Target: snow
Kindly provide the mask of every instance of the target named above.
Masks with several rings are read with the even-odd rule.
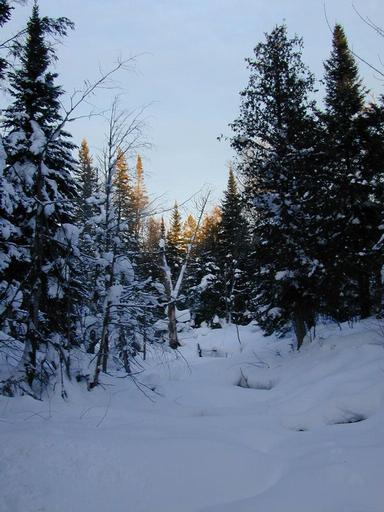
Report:
[[[90,512],[275,512],[382,512],[384,500],[383,476],[384,472],[384,331],[378,321],[371,319],[351,327],[329,325],[318,328],[314,341],[299,352],[292,351],[290,339],[264,338],[258,326],[239,327],[240,342],[234,325],[211,331],[206,327],[184,333],[181,352],[152,350],[138,379],[151,399],[146,398],[131,380],[103,377],[104,386],[89,393],[77,383],[66,383],[69,401],[63,401],[57,393],[42,403],[27,397],[0,399],[1,512],[64,512],[68,510]],[[222,357],[197,357],[197,343],[207,355],[220,353]]]
[[[176,310],[176,318],[178,322],[187,322],[191,321],[191,314],[189,309],[179,310],[177,307]]]
[[[60,226],[59,226],[55,234],[55,239],[61,243],[65,245],[71,244],[73,247],[77,246],[79,238],[79,228],[73,224],[68,223],[64,223]]]
[[[282,270],[284,271],[278,271],[275,275],[275,279],[276,281],[285,280],[294,277],[294,273],[292,271],[286,270]]]
[[[116,274],[120,274],[126,278],[129,282],[133,281],[135,276],[133,267],[131,262],[129,258],[125,256],[120,256],[122,257],[117,258],[115,262],[115,265],[114,270]]]
[[[114,305],[119,304],[124,288],[124,286],[122,285],[114,285],[109,288],[109,290],[105,300],[106,304],[109,302]]]
[[[37,155],[41,153],[45,148],[47,140],[43,131],[37,122],[33,120],[29,121],[31,122],[32,133],[30,137],[31,144],[30,149],[31,153]]]
[[[201,291],[205,291],[212,283],[215,279],[215,277],[214,275],[209,273],[209,274],[206,275],[202,277],[200,284],[197,286]]]

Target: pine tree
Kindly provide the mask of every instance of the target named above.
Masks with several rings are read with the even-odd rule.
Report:
[[[371,284],[373,275],[378,273],[378,263],[374,246],[379,237],[379,227],[382,217],[380,191],[383,174],[377,163],[383,150],[377,143],[371,144],[370,140],[380,122],[377,107],[372,105],[366,108],[364,104],[365,91],[360,78],[355,60],[348,46],[348,42],[343,29],[339,24],[334,27],[331,55],[325,63],[325,111],[322,117],[324,125],[324,134],[323,139],[325,160],[323,164],[324,175],[319,205],[322,210],[322,238],[324,242],[319,249],[320,258],[326,270],[326,277],[322,290],[325,313],[341,321],[356,316],[368,317],[372,309]]]
[[[149,218],[146,224],[146,234],[144,244],[144,250],[152,254],[157,252],[159,247],[159,243],[161,238],[162,220],[155,217],[149,217]]]
[[[164,241],[165,241],[166,237],[166,231],[165,224],[163,216],[161,219],[160,228],[160,239]]]
[[[170,226],[166,236],[166,253],[168,264],[171,270],[173,276],[175,276],[180,268],[183,256],[183,242],[182,221],[177,202],[176,201],[173,209],[170,222]]]
[[[384,171],[383,167],[384,155],[384,96],[379,104],[371,104],[365,108],[359,119],[358,128],[362,150],[362,180],[361,185],[365,185],[363,199],[360,203],[360,236],[359,243],[364,245],[364,260],[360,250],[360,265],[363,264],[363,271],[370,275],[370,288],[369,307],[381,318],[383,310],[383,291],[382,272],[384,261],[383,241],[384,211]],[[363,292],[360,296],[360,316],[365,316],[368,312],[365,305],[366,301]]]
[[[155,282],[162,282],[163,272],[161,268],[161,261],[159,245],[162,234],[162,220],[155,217],[149,217],[145,225],[144,237],[140,253],[140,265],[145,274]]]
[[[20,300],[21,296],[20,287],[20,276],[16,276],[10,267],[13,261],[17,260],[21,261],[25,257],[26,251],[25,247],[17,246],[14,242],[18,235],[18,228],[15,222],[14,213],[18,207],[17,196],[15,188],[5,172],[6,162],[6,154],[3,142],[3,137],[0,135],[0,350],[13,345],[13,339],[11,335],[15,318],[20,307]],[[7,0],[2,0],[0,3],[0,28],[10,19],[12,8]],[[6,70],[8,65],[7,59],[2,57],[0,60],[0,80],[4,79]]]
[[[134,213],[133,226],[133,230],[136,240],[140,242],[142,238],[145,224],[145,212],[148,206],[149,202],[144,181],[144,177],[142,161],[141,157],[138,153],[136,163],[136,167],[135,180],[133,190],[133,203]]]
[[[220,235],[221,211],[219,207],[215,207],[211,213],[205,215],[200,230],[199,228],[197,243],[195,250],[195,258],[191,266],[192,271],[186,286],[188,290],[188,302],[193,320],[196,327],[200,326],[203,321],[212,327],[216,326],[215,318],[224,318],[226,310],[225,306],[222,270],[219,265],[220,244]]]
[[[76,200],[78,206],[77,217],[78,221],[81,226],[85,225],[91,216],[93,211],[90,201],[91,198],[98,188],[98,181],[97,170],[93,165],[92,157],[91,157],[87,140],[83,138],[78,154],[78,165],[74,172],[74,174],[76,181],[78,192]]]
[[[13,7],[12,8],[8,0],[0,0],[0,27],[1,27],[7,22],[10,20]],[[1,57],[0,60],[0,80],[4,79],[6,69],[8,65],[6,58]]]
[[[62,130],[62,119],[60,113],[61,88],[54,83],[57,75],[48,70],[55,54],[46,39],[47,26],[40,16],[36,2],[27,26],[26,39],[21,51],[19,68],[10,73],[10,94],[14,102],[5,112],[7,163],[5,174],[7,182],[12,186],[20,202],[11,214],[18,229],[13,241],[16,247],[27,247],[23,258],[14,258],[9,267],[9,277],[15,281],[23,274],[19,287],[20,307],[18,317],[14,319],[11,334],[24,343],[24,354],[16,375],[11,380],[21,386],[25,380],[34,394],[63,363],[68,370],[67,348],[73,343],[73,307],[76,284],[74,280],[77,231],[73,223],[74,199],[76,191],[72,175],[74,163],[71,153],[73,146],[67,133]],[[69,25],[68,20],[58,21],[57,32],[64,35]],[[11,392],[10,383],[6,391]]]
[[[128,172],[128,168],[125,155],[119,147],[117,153],[115,174],[113,179],[115,190],[115,204],[118,205],[119,213],[120,218],[127,223],[127,229],[133,236],[134,226],[133,227],[134,222],[133,191],[131,181]]]
[[[199,236],[196,232],[197,226],[197,222],[193,215],[189,214],[187,218],[183,224],[182,238],[182,242],[185,249],[185,251],[188,245],[192,240],[195,235]]]
[[[301,60],[302,41],[297,37],[288,39],[286,26],[282,25],[275,28],[270,34],[266,34],[266,41],[255,46],[253,58],[247,59],[250,76],[248,85],[241,94],[242,99],[239,118],[231,125],[234,132],[232,146],[238,154],[238,166],[245,184],[243,196],[251,217],[252,237],[254,241],[254,261],[255,277],[254,304],[256,317],[267,333],[282,329],[292,320],[294,324],[299,348],[307,330],[313,325],[316,308],[316,291],[317,263],[307,249],[310,242],[310,229],[307,213],[310,209],[313,198],[311,191],[316,181],[316,171],[313,167],[313,139],[315,128],[311,113],[313,109],[309,96],[313,89],[313,78]]]
[[[241,198],[238,192],[235,176],[231,164],[229,170],[228,183],[221,206],[221,218],[219,235],[220,243],[217,264],[222,270],[222,274],[223,294],[225,302],[225,316],[228,323],[234,319],[237,323],[242,319],[247,308],[247,290],[246,261],[249,250],[249,236],[247,222],[243,212],[243,208]]]

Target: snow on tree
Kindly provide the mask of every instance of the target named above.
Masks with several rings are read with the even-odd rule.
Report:
[[[243,212],[243,206],[240,194],[237,189],[237,185],[232,166],[230,163],[227,188],[224,193],[224,197],[221,203],[221,220],[219,228],[219,249],[217,257],[217,266],[221,269],[223,290],[223,296],[225,303],[225,317],[228,324],[234,320],[237,324],[243,319],[247,309],[247,304],[249,296],[249,285],[247,277],[247,256],[250,250],[248,223]]]
[[[99,384],[101,372],[107,372],[112,354],[129,375],[132,370],[132,361],[138,350],[142,350],[150,329],[151,319],[151,309],[157,306],[156,299],[146,290],[145,281],[140,280],[135,270],[135,263],[129,236],[129,217],[126,210],[129,205],[129,189],[125,174],[125,157],[136,150],[140,143],[141,133],[141,123],[132,121],[129,115],[120,111],[116,100],[112,107],[108,125],[108,136],[101,160],[103,182],[100,191],[95,199],[99,212],[93,219],[95,236],[94,249],[94,266],[90,269],[91,277],[90,282],[94,283],[94,292],[90,299],[90,315],[86,323],[94,333],[90,351],[97,350],[89,382],[90,390]]]
[[[380,161],[383,155],[383,143],[378,135],[383,129],[382,109],[377,104],[365,105],[364,101],[366,92],[359,76],[357,66],[343,29],[338,23],[334,28],[331,55],[325,63],[325,112],[320,116],[324,124],[323,141],[323,173],[318,204],[322,217],[320,236],[323,242],[319,247],[319,258],[325,267],[326,277],[322,291],[326,313],[340,321],[356,316],[366,317],[371,314],[373,305],[372,286],[382,264],[382,258],[374,247],[379,238],[383,215],[382,191],[383,171]]]
[[[274,28],[263,43],[259,43],[254,50],[254,57],[247,59],[250,76],[248,84],[241,94],[240,116],[231,124],[234,134],[231,143],[238,155],[238,167],[244,182],[243,196],[249,210],[254,244],[254,303],[256,318],[268,333],[284,328],[289,322],[293,320],[299,347],[306,332],[314,323],[315,293],[313,282],[316,275],[315,263],[307,251],[309,231],[307,212],[310,208],[311,193],[305,195],[313,186],[312,146],[315,129],[311,113],[313,107],[308,97],[313,89],[313,78],[301,60],[302,41],[297,37],[288,39],[286,26],[282,25]],[[276,275],[284,275],[283,279],[276,279]]]
[[[222,268],[218,267],[219,245],[219,234],[221,218],[221,212],[219,207],[215,207],[213,211],[204,215],[198,235],[195,251],[195,257],[191,265],[193,270],[187,279],[188,288],[187,295],[187,300],[191,310],[192,318],[196,327],[200,326],[202,322],[206,322],[208,325],[213,326],[215,317],[225,317],[225,303],[223,299],[223,293]]]
[[[60,109],[61,88],[54,83],[57,75],[48,70],[54,58],[54,50],[47,40],[47,35],[52,33],[52,29],[40,15],[35,3],[27,26],[25,43],[21,47],[20,66],[9,74],[12,103],[5,111],[4,127],[7,133],[5,140],[7,155],[5,178],[8,187],[12,187],[19,202],[11,213],[17,231],[11,240],[16,252],[8,267],[8,282],[19,282],[18,294],[19,306],[17,315],[7,319],[6,335],[11,336],[23,343],[23,356],[13,375],[3,385],[3,392],[13,393],[17,387],[33,394],[38,394],[58,368],[68,368],[68,349],[73,342],[73,306],[76,299],[76,278],[75,263],[78,232],[74,224],[73,203],[76,191],[72,175],[74,163],[71,153],[73,146],[68,134],[62,130],[62,119]],[[59,19],[54,33],[63,36],[72,25],[67,19]]]

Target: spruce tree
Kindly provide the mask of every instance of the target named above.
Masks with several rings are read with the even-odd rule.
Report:
[[[10,2],[7,0],[0,0],[0,27],[1,27],[7,22],[10,20],[13,7],[10,6]],[[0,80],[4,79],[6,69],[8,65],[6,58],[2,57],[0,59]]]
[[[141,252],[141,258],[140,262],[142,267],[144,267],[146,271],[146,275],[150,276],[155,281],[162,280],[163,273],[161,269],[161,262],[159,246],[160,240],[162,237],[162,220],[150,216],[145,225],[145,230]]]
[[[226,321],[230,323],[233,319],[237,323],[243,319],[247,308],[248,296],[247,298],[248,285],[246,271],[246,264],[247,256],[250,247],[247,220],[243,213],[243,207],[240,195],[237,189],[237,185],[232,166],[230,164],[227,188],[224,193],[224,197],[221,203],[221,220],[219,230],[219,238],[220,242],[217,258],[217,264],[221,269],[221,277],[223,289],[223,295],[225,302],[225,313]]]
[[[176,278],[181,265],[182,260],[183,256],[183,242],[182,221],[177,202],[175,202],[171,217],[169,230],[167,231],[166,238],[166,254],[167,260],[173,276]]]
[[[129,231],[133,232],[133,193],[131,181],[128,172],[128,168],[125,155],[119,147],[117,152],[116,169],[113,180],[115,188],[115,204],[118,205],[119,210],[119,214],[122,220],[127,222]]]
[[[145,213],[149,203],[149,201],[144,181],[144,175],[141,155],[138,154],[136,160],[135,177],[132,195],[133,193],[133,207],[134,211],[133,228],[134,235],[137,241],[141,242],[143,235],[145,224]]]
[[[77,218],[80,225],[84,226],[90,218],[92,216],[93,210],[90,200],[98,188],[98,182],[97,169],[94,167],[92,157],[89,150],[89,146],[87,140],[83,138],[78,154],[78,165],[74,172],[78,191],[76,199],[78,208],[77,213]]]
[[[25,256],[26,250],[22,247],[16,246],[14,242],[18,234],[18,228],[15,222],[14,213],[18,207],[17,194],[13,184],[5,173],[6,161],[6,154],[3,142],[3,137],[0,135],[0,350],[4,345],[9,347],[11,345],[13,320],[17,315],[17,311],[20,307],[20,276],[15,276],[10,267],[13,260],[22,260]],[[10,19],[12,9],[7,0],[0,0],[0,28]],[[0,80],[4,79],[6,70],[8,63],[6,58],[0,57]]]
[[[71,155],[73,145],[68,136],[62,129],[62,118],[60,114],[60,104],[61,88],[55,84],[56,74],[49,71],[55,53],[47,41],[47,25],[40,16],[36,2],[27,26],[26,39],[21,51],[19,68],[9,74],[12,104],[5,112],[7,163],[5,174],[7,182],[12,186],[19,199],[18,207],[13,211],[14,224],[19,228],[13,240],[16,247],[28,248],[23,258],[13,258],[9,268],[9,274],[12,279],[19,280],[20,313],[13,323],[12,334],[24,344],[23,358],[17,372],[11,381],[21,387],[25,380],[34,394],[49,380],[55,369],[64,365],[68,368],[67,350],[73,342],[73,311],[76,298],[75,265],[77,230],[74,225],[74,199],[76,190],[72,176],[74,161]],[[58,22],[57,32],[63,34],[68,26],[68,20]]]
[[[220,241],[220,232],[221,212],[219,207],[215,207],[211,213],[205,215],[198,236],[195,252],[195,257],[191,266],[193,270],[193,278],[189,277],[187,297],[195,327],[199,327],[202,322],[206,322],[210,327],[217,326],[215,319],[225,317],[225,305],[222,274],[222,269],[219,265]]]
[[[250,76],[248,84],[241,94],[240,115],[231,126],[234,132],[232,146],[238,154],[238,167],[245,184],[243,195],[251,220],[252,236],[254,243],[254,275],[255,285],[253,302],[256,317],[267,333],[285,328],[291,320],[294,324],[299,348],[307,330],[313,325],[316,308],[316,292],[317,262],[309,252],[310,230],[308,214],[313,198],[312,190],[316,179],[312,161],[314,125],[312,113],[313,107],[309,97],[313,89],[314,78],[301,60],[302,41],[298,37],[288,38],[286,26],[276,26],[263,43],[259,43],[254,50],[254,57],[247,60]]]
[[[383,208],[380,203],[380,189],[384,173],[378,164],[383,149],[374,140],[380,116],[377,107],[364,105],[365,90],[360,79],[356,62],[351,52],[343,28],[336,24],[333,34],[331,55],[325,63],[325,111],[322,117],[324,125],[324,148],[323,177],[319,205],[322,210],[322,237],[323,243],[319,248],[320,258],[325,268],[326,278],[323,283],[324,307],[326,313],[340,321],[356,316],[366,317],[372,312],[372,300],[371,291],[373,275],[378,273],[378,261],[375,255],[375,244],[378,240]]]
[[[197,227],[197,222],[193,215],[189,214],[183,225],[182,236],[182,240],[183,246],[187,249],[188,244],[190,244],[194,236],[198,234],[196,233]]]

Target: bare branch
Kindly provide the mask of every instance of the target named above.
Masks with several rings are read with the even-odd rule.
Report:
[[[198,221],[197,223],[191,239],[187,247],[187,250],[183,265],[182,266],[175,286],[172,295],[173,300],[177,300],[178,295],[180,291],[181,286],[187,266],[188,265],[193,246],[194,246],[198,231],[200,227],[201,223],[209,198],[211,194],[210,189],[200,200]]]

